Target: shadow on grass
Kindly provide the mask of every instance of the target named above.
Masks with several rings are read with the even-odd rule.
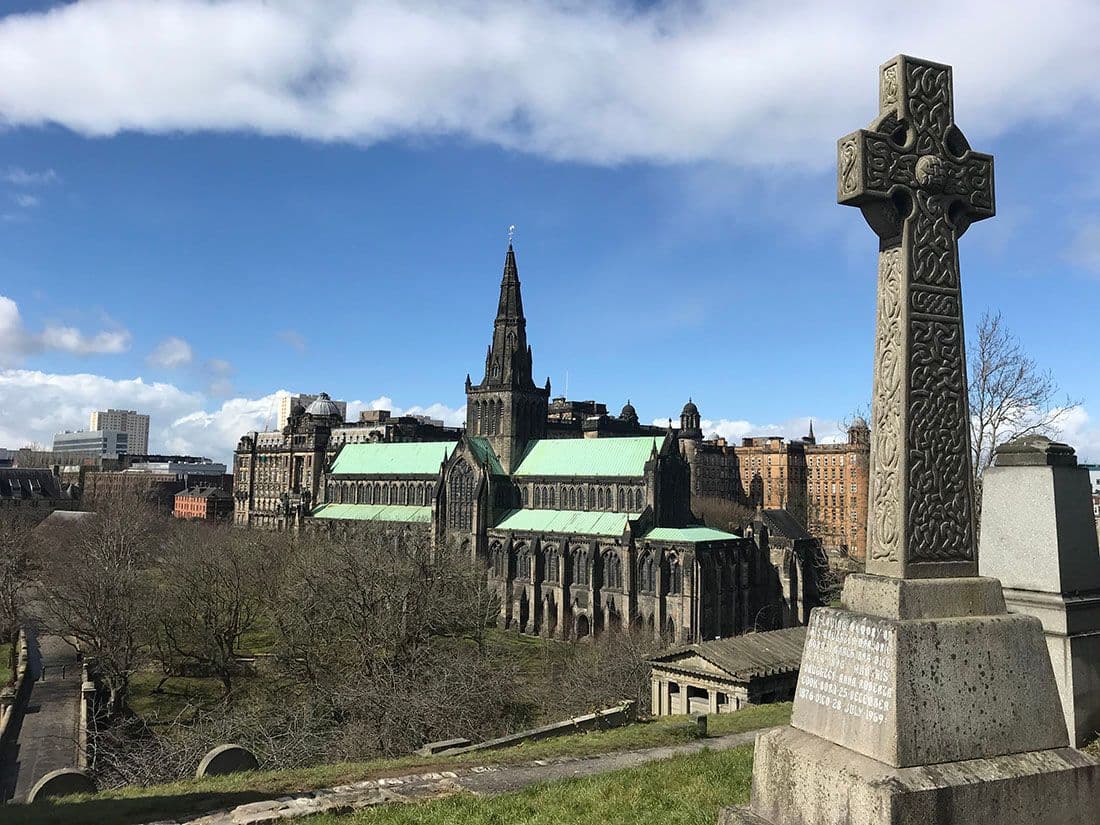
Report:
[[[244,804],[273,798],[269,793],[245,791],[233,792],[216,792],[212,791],[160,796],[150,796],[131,798],[109,798],[93,796],[75,796],[56,801],[46,800],[31,804],[11,804],[3,806],[0,820],[6,825],[44,825],[55,823],[70,825],[136,825],[161,819],[170,819],[203,814]]]

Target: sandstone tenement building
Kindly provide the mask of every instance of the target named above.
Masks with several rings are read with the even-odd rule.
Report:
[[[820,539],[824,547],[858,560],[866,559],[868,494],[870,453],[870,431],[864,419],[857,416],[849,427],[847,444],[816,444],[811,434],[805,441],[806,480],[808,497],[807,526],[812,534]]]
[[[381,522],[424,526],[435,542],[453,542],[481,561],[502,602],[501,624],[531,634],[578,638],[612,627],[640,626],[682,642],[780,626],[786,615],[778,574],[764,545],[696,522],[691,509],[693,475],[701,489],[716,489],[735,478],[736,454],[725,446],[703,441],[698,408],[689,401],[677,429],[641,425],[629,402],[615,418],[601,404],[551,399],[550,382],[535,384],[515,252],[508,246],[495,320],[480,382],[466,377],[467,417],[465,430],[448,432],[414,427],[406,439],[334,440],[334,433],[349,428],[335,404],[323,393],[306,408],[295,407],[281,433],[251,433],[242,438],[235,456],[236,523],[270,527]]]

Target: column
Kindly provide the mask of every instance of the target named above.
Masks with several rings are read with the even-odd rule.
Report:
[[[713,689],[708,689],[709,713],[716,714],[719,712],[718,701],[718,692]]]
[[[655,675],[651,679],[651,713],[658,716],[661,715],[661,683]]]

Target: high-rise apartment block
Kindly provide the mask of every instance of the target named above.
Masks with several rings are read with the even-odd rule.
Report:
[[[301,394],[282,396],[279,402],[277,423],[275,429],[281,432],[288,424],[291,412],[296,406],[307,408],[318,399],[319,395]],[[347,421],[347,402],[334,400],[330,402],[335,404],[339,411],[342,421]]]
[[[141,414],[131,410],[109,409],[105,411],[93,411],[90,416],[90,431],[120,431],[126,433],[128,437],[128,453],[135,455],[143,455],[148,453],[150,417],[146,414]]]

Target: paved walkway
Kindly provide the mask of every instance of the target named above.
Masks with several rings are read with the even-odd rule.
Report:
[[[82,668],[72,647],[57,636],[30,637],[28,645],[30,671],[36,679],[18,730],[17,742],[0,755],[0,800],[12,799],[22,801],[36,782],[45,774],[55,769],[76,766],[77,738],[81,694]]]
[[[230,809],[177,821],[160,820],[155,825],[250,825],[325,813],[342,813],[382,804],[418,801],[445,796],[463,790],[481,794],[493,794],[517,790],[538,782],[579,778],[618,770],[677,755],[696,753],[705,749],[724,750],[752,743],[760,730],[698,740],[686,744],[604,754],[587,757],[565,757],[511,765],[485,765],[364,781],[302,794],[246,804]]]

